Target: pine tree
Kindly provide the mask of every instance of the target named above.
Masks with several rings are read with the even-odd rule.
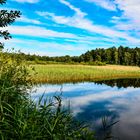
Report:
[[[7,27],[7,26],[13,24],[11,23],[15,22],[16,18],[19,18],[21,14],[20,11],[14,11],[10,10],[12,11],[4,10],[0,10],[0,37],[2,37],[6,40],[11,39],[9,38],[13,38],[12,37],[8,31],[9,30],[2,30],[2,28]],[[6,3],[6,0],[0,0],[0,4],[2,5]],[[0,47],[1,49],[5,46],[4,45],[1,41],[0,43]]]

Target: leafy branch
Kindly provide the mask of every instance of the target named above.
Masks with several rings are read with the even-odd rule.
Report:
[[[21,16],[21,12],[16,10],[15,11],[11,10],[12,11],[4,10],[0,10],[0,28],[7,27],[7,26],[13,24],[11,23],[15,22],[15,20]],[[12,37],[8,31],[9,30],[2,31],[4,30],[0,30],[0,37],[2,37],[6,40],[12,38]],[[6,0],[0,0],[0,4],[2,5],[6,3]],[[4,44],[0,42],[0,48],[3,48],[4,46]]]

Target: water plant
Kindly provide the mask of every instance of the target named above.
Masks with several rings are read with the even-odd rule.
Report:
[[[0,139],[3,140],[9,140],[7,139],[14,140],[42,140],[46,139],[51,140],[87,140],[94,139],[94,133],[88,129],[88,127],[80,123],[74,119],[71,113],[68,108],[64,108],[61,103],[62,101],[60,96],[56,96],[51,99],[42,100],[42,97],[37,103],[31,100],[29,94],[28,94],[32,86],[32,79],[30,74],[31,68],[28,68],[22,58],[17,58],[6,55],[1,52],[0,55]]]

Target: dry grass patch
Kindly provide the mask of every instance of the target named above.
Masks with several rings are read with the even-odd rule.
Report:
[[[140,78],[140,69],[139,67],[127,66],[109,65],[105,66],[94,66],[76,65],[61,65],[55,64],[57,65],[34,65],[35,69],[37,73],[34,77],[38,83],[46,82],[49,83],[55,83],[74,82],[89,81],[100,80],[108,79],[125,78]]]

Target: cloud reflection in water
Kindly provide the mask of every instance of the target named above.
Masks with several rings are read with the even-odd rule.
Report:
[[[136,140],[140,139],[140,133],[139,135],[140,125],[140,88],[135,88],[131,87],[123,88],[111,87],[104,84],[100,85],[93,83],[80,83],[76,84],[72,84],[54,85],[41,85],[43,86],[36,88],[38,89],[36,93],[31,94],[32,98],[37,98],[41,96],[44,91],[46,91],[45,94],[44,99],[46,95],[47,96],[51,96],[55,94],[60,94],[60,90],[62,87],[64,102],[65,105],[69,99],[70,103],[71,103],[71,107],[75,116],[80,120],[86,121],[86,122],[90,124],[90,126],[99,129],[101,126],[101,118],[104,116],[108,116],[111,122],[118,120],[119,120],[119,122],[114,128],[113,126],[112,132],[115,136],[119,136],[122,139],[133,140],[131,139]]]

